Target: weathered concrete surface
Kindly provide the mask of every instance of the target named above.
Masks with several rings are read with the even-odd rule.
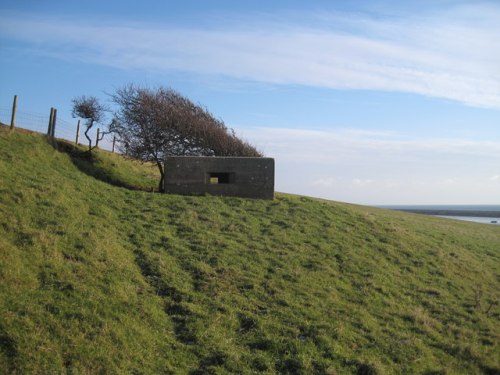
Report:
[[[195,195],[206,194],[221,196],[231,196],[266,199],[274,199],[274,159],[270,158],[236,157],[168,157],[165,161],[165,192],[173,194]]]

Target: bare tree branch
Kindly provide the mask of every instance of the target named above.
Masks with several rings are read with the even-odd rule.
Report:
[[[100,104],[97,98],[92,96],[89,97],[83,96],[77,97],[72,100],[73,105],[72,114],[73,117],[78,117],[82,118],[86,120],[84,124],[86,128],[84,134],[88,141],[89,146],[88,150],[89,154],[93,148],[97,147],[99,140],[99,138],[96,142],[95,146],[92,148],[92,141],[88,134],[91,129],[95,123],[100,123],[104,120],[105,114],[109,109],[105,106]]]

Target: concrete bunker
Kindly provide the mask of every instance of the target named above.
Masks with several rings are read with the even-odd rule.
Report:
[[[274,199],[274,159],[258,157],[188,157],[175,156],[165,158],[165,174],[164,185],[166,193],[189,195],[198,195],[207,194],[221,196],[231,196],[264,199]]]

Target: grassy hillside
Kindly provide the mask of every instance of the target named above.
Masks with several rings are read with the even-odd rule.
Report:
[[[63,373],[193,374],[276,373],[301,374],[420,374],[496,374],[500,372],[500,310],[497,303],[500,289],[500,227],[434,218],[279,194],[273,202],[232,198],[167,196],[129,188],[136,185],[146,190],[157,185],[153,169],[101,151],[89,160],[81,151],[61,142],[55,149],[43,137],[0,129],[0,373],[34,374]]]

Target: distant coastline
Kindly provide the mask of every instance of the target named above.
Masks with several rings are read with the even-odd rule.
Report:
[[[500,217],[500,211],[491,211],[469,210],[457,210],[435,209],[407,209],[401,208],[399,209],[393,209],[393,210],[413,213],[430,215],[437,216],[452,216],[475,217]]]
[[[473,205],[467,206],[463,205],[447,206],[442,205],[436,206],[429,205],[427,206],[422,205],[422,206],[413,205],[411,206],[383,206],[383,208],[399,211],[427,215],[447,217],[467,220],[467,218],[487,218],[492,220],[490,221],[500,221],[500,205]]]

